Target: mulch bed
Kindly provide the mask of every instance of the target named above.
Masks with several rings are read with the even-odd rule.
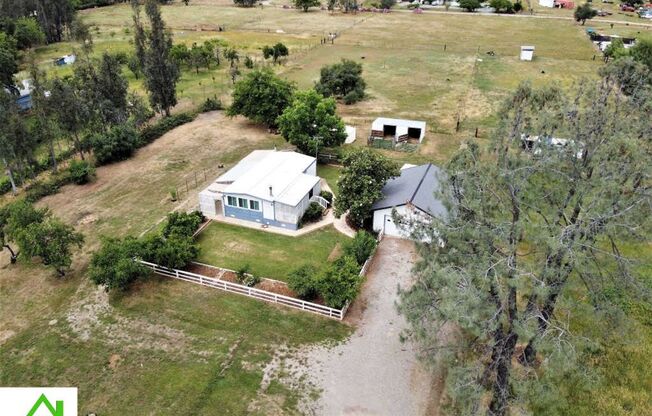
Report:
[[[186,271],[209,277],[216,278],[233,283],[238,283],[236,274],[232,272],[227,271],[223,273],[220,269],[195,263],[192,263],[185,268]],[[263,278],[261,282],[254,286],[257,289],[263,290],[282,295],[299,299],[295,293],[284,282]],[[325,305],[323,299],[320,298],[310,301],[321,305]]]

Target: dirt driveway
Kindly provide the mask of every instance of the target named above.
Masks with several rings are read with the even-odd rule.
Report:
[[[307,413],[329,416],[352,415],[358,416],[376,415],[407,416],[428,414],[432,379],[427,371],[417,360],[414,346],[400,341],[399,334],[406,326],[405,319],[396,312],[397,288],[411,284],[411,270],[415,257],[415,249],[412,242],[386,237],[379,246],[378,252],[370,270],[360,298],[355,303],[347,319],[353,319],[357,328],[347,341],[332,348],[318,347],[307,351],[305,364],[310,370],[311,383],[322,393],[318,402],[308,404]]]

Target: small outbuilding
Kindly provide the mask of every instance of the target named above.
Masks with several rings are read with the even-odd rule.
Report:
[[[553,8],[554,6],[554,0],[539,0],[539,5],[545,7]]]
[[[440,188],[439,179],[442,171],[432,163],[418,166],[407,165],[402,168],[400,176],[388,181],[382,190],[383,198],[375,202],[372,207],[373,215],[373,231],[385,233],[383,235],[404,238],[409,238],[414,228],[409,228],[408,223],[417,228],[419,223],[427,224],[432,216],[442,217],[446,215],[446,210],[442,202],[434,195]],[[393,209],[405,220],[404,224],[396,223],[392,216]]]
[[[520,56],[520,60],[523,61],[532,61],[533,59],[534,52],[535,48],[534,46],[521,46]]]
[[[399,143],[407,142],[411,141],[421,143],[425,135],[426,125],[425,121],[419,121],[402,119],[384,118],[377,118],[372,124],[370,140],[381,139],[391,139],[395,145]]]
[[[356,139],[356,128],[352,126],[346,125],[345,128],[347,137],[345,140],[345,144],[352,144]]]

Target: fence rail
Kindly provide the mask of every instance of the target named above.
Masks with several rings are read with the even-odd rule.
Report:
[[[148,267],[155,273],[160,275],[225,291],[242,295],[256,299],[278,304],[339,320],[344,318],[348,305],[341,309],[336,309],[326,306],[278,294],[271,292],[242,285],[182,270],[166,268],[157,264],[136,259],[136,261]]]

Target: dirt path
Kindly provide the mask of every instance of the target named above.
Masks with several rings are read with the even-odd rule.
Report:
[[[432,413],[430,406],[433,381],[426,369],[417,360],[414,346],[409,343],[401,343],[399,335],[406,325],[405,320],[396,312],[397,287],[409,285],[411,280],[411,270],[415,257],[414,243],[403,240],[387,238],[382,241],[359,300],[354,304],[347,320],[355,321],[357,329],[346,342],[331,348],[319,347],[306,351],[306,364],[312,384],[322,392],[319,401],[307,404],[307,413],[329,416],[352,415],[403,415],[408,416]]]

